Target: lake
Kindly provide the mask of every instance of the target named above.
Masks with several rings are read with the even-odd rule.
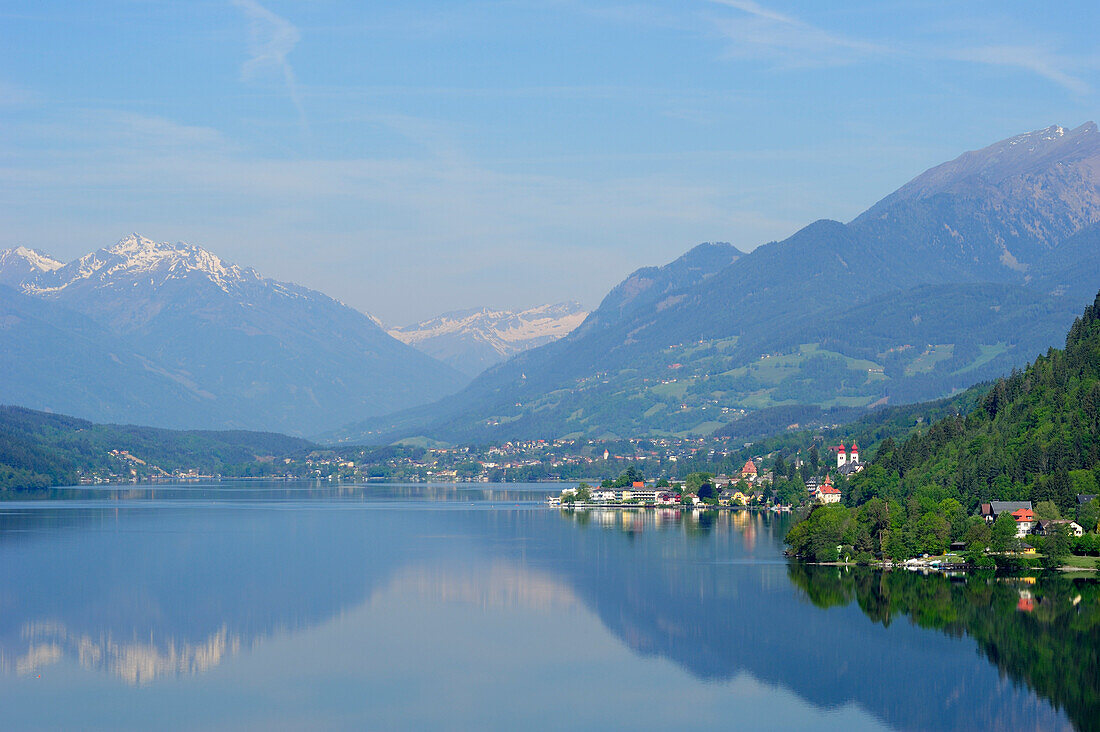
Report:
[[[369,486],[268,483],[58,489],[45,500],[0,501],[0,726],[4,729],[704,729],[1096,729],[1100,721],[1100,590],[1093,580],[931,576],[790,564],[781,556],[788,517],[741,512],[561,511],[541,504],[549,485]]]

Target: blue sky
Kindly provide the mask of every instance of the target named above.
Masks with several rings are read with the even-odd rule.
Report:
[[[609,288],[636,267],[667,262],[700,241],[729,241],[744,249],[787,236],[818,217],[848,220],[921,171],[965,151],[1054,123],[1073,127],[1098,117],[1100,8],[1092,2],[808,2],[720,0],[673,2],[550,0],[415,2],[344,2],[340,0],[240,0],[89,2],[0,2],[0,247],[29,245],[65,260],[112,243],[133,230],[161,240],[194,242],[261,273],[315,287],[396,325],[452,309],[485,305],[516,308],[571,298],[594,307]]]

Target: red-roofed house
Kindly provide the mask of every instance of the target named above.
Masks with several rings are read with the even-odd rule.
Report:
[[[831,478],[827,476],[824,483],[817,488],[815,496],[816,500],[824,504],[839,503],[841,499],[841,491],[832,485]]]
[[[1017,532],[1017,537],[1023,537],[1031,533],[1037,522],[1034,511],[1029,508],[1021,508],[1011,513],[1016,522]]]
[[[757,468],[750,458],[745,464],[741,470],[741,478],[752,479],[757,476]]]

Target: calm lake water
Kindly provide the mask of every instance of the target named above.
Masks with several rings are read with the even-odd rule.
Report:
[[[50,499],[0,502],[0,726],[4,729],[715,729],[1096,729],[1100,721],[1100,593],[1095,582],[1056,578],[1031,582],[983,577],[968,580],[790,565],[780,555],[788,518],[742,513],[689,515],[671,511],[557,511],[539,503],[551,486],[324,486],[275,484],[63,489]]]

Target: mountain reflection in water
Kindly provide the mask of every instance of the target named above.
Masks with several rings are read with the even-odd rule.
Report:
[[[170,489],[55,492],[58,501],[0,503],[0,678],[68,678],[68,666],[157,694],[197,694],[182,681],[229,674],[245,688],[262,684],[259,673],[246,684],[250,658],[288,657],[288,665],[308,667],[345,652],[352,657],[350,671],[334,658],[331,685],[365,669],[381,673],[399,657],[421,683],[452,684],[449,668],[462,654],[492,670],[517,662],[542,690],[510,711],[521,719],[539,705],[594,685],[605,690],[578,726],[595,726],[599,715],[660,727],[638,690],[616,694],[616,678],[657,673],[646,664],[670,661],[688,674],[678,681],[664,670],[647,695],[661,695],[663,687],[696,700],[698,726],[707,721],[705,697],[716,714],[731,703],[748,726],[791,725],[920,729],[1095,729],[1098,716],[1097,620],[1100,615],[1100,590],[1095,582],[1056,577],[1029,584],[979,576],[961,581],[909,574],[788,565],[780,553],[788,519],[746,512],[560,511],[537,504],[538,487],[278,487]],[[469,701],[468,717],[450,717],[418,702],[419,725],[410,723],[407,690],[371,696],[369,684],[354,695],[379,708],[346,710],[348,723],[420,726],[467,721],[507,727],[500,707],[493,717]],[[510,683],[498,674],[490,682],[470,673],[461,692],[506,706],[494,687]],[[631,651],[623,658],[600,644],[599,628]],[[798,720],[779,715],[798,706],[781,700],[792,694],[811,716]],[[292,683],[294,671],[274,669],[269,683]],[[31,705],[33,696],[13,701],[0,690],[0,704]],[[432,631],[467,618],[451,636]],[[393,717],[380,717],[383,698],[391,700]],[[77,680],[53,694],[77,693]],[[552,727],[550,712],[532,724]],[[329,633],[334,647],[317,640]],[[301,714],[322,713],[305,705]]]

